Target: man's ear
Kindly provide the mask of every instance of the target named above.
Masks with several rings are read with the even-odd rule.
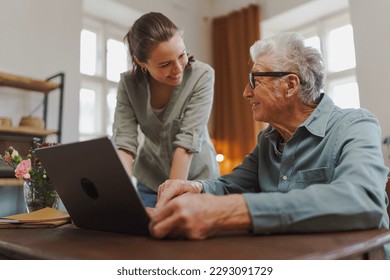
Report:
[[[299,88],[300,83],[299,81],[299,77],[296,75],[288,75],[286,81],[286,97],[289,97],[297,93]]]

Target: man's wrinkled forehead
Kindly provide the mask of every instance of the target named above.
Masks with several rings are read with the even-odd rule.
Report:
[[[261,57],[254,61],[252,68],[252,71],[256,71],[259,72],[264,71],[268,71],[269,69],[268,62],[267,64],[267,59],[264,58],[266,57]]]

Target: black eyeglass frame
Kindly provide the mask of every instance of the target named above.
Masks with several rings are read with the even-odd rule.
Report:
[[[255,81],[254,77],[258,76],[267,77],[281,77],[292,74],[296,75],[299,79],[301,84],[304,84],[303,80],[301,79],[299,75],[293,72],[249,72],[249,83],[251,88],[254,89],[255,87]]]

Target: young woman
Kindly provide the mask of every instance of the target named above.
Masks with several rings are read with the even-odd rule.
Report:
[[[117,146],[120,157],[129,175],[137,177],[137,187],[147,207],[154,207],[157,199],[157,192],[159,185],[168,179],[187,179],[192,180],[218,177],[219,173],[218,165],[215,158],[215,151],[210,139],[207,125],[212,107],[214,82],[214,70],[207,64],[194,60],[192,56],[188,56],[182,36],[177,26],[163,14],[152,12],[140,17],[133,25],[124,38],[128,46],[134,68],[130,71],[122,74],[118,89],[115,116],[113,127],[113,139]],[[143,133],[143,143],[138,142],[138,131]]]

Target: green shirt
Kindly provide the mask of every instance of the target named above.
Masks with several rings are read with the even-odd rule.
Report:
[[[135,155],[133,174],[139,181],[156,191],[159,185],[168,178],[175,148],[180,147],[187,149],[193,156],[188,177],[189,180],[219,177],[219,169],[215,158],[216,154],[209,135],[207,126],[212,106],[214,90],[214,71],[210,66],[196,60],[192,65],[184,70],[182,83],[175,88],[170,100],[163,112],[157,114],[152,108],[150,102],[150,94],[146,74],[144,80],[136,83],[128,72],[121,75],[121,79],[118,87],[117,102],[113,127],[113,139],[118,148],[126,149]],[[145,137],[143,143],[139,145],[138,139],[138,127]]]

